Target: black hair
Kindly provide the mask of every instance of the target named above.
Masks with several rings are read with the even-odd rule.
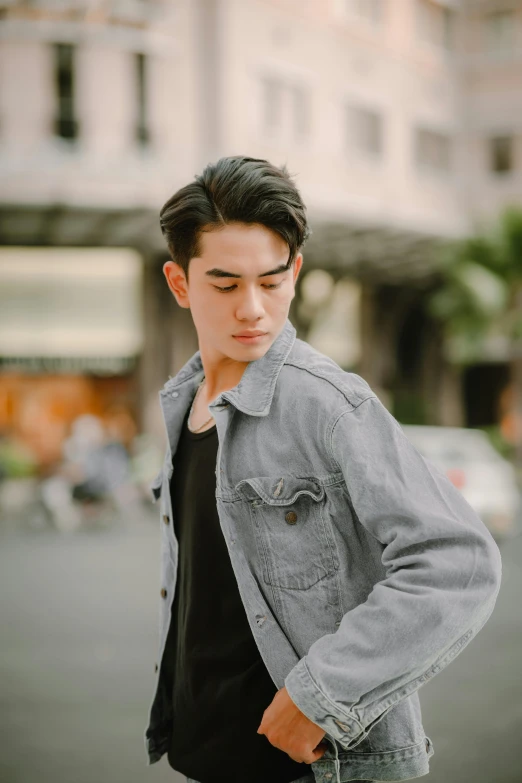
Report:
[[[275,232],[285,240],[289,248],[288,266],[292,265],[299,251],[311,232],[307,224],[306,209],[299,193],[286,167],[277,167],[265,160],[242,156],[223,157],[215,163],[207,165],[202,174],[196,176],[194,181],[181,188],[165,203],[160,212],[160,226],[167,243],[172,259],[182,267],[188,280],[188,270],[190,259],[200,254],[200,237],[202,232],[216,230],[230,223],[260,224]]]

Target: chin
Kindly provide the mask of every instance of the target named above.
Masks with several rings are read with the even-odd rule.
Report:
[[[255,345],[250,346],[246,345],[238,344],[235,346],[235,350],[230,358],[236,359],[238,361],[252,361],[261,358],[265,355],[273,343],[271,342],[267,344],[255,346]]]

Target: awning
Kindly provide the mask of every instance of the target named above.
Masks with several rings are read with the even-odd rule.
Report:
[[[44,359],[55,368],[75,362],[84,368],[99,365],[100,369],[119,366],[125,367],[141,352],[143,341],[141,294],[142,284],[142,259],[135,250],[124,248],[44,248],[2,247],[0,251],[0,364],[4,366],[21,365],[45,366]]]

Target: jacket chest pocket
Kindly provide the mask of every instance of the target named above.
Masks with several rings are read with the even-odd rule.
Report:
[[[284,477],[259,477],[243,480],[236,485],[236,489],[249,503],[251,516],[254,526],[264,581],[271,585],[288,589],[305,590],[336,571],[335,545],[324,515],[325,488],[312,478]]]

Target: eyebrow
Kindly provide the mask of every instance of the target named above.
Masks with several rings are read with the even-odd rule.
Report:
[[[242,275],[237,274],[233,273],[217,268],[213,268],[204,273],[208,276],[216,278],[242,278]],[[286,271],[290,269],[290,264],[288,261],[286,264],[282,264],[276,268],[258,275],[258,277],[263,277],[278,274],[282,272]]]

